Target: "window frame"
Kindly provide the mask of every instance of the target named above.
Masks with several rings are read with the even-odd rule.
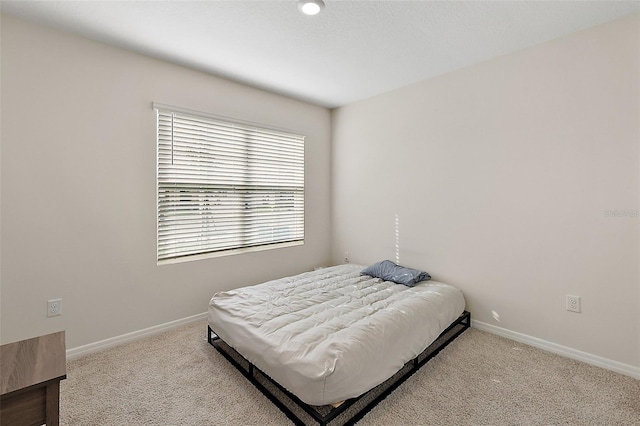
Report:
[[[305,173],[305,137],[297,132],[242,120],[153,102],[152,107],[156,115],[156,258],[158,265],[184,262],[254,252],[304,245],[306,233]],[[297,173],[296,186],[292,188],[278,185],[278,177],[269,184],[253,184],[241,189],[237,185],[225,184],[231,189],[229,197],[236,199],[244,196],[255,197],[267,190],[261,202],[265,204],[264,197],[270,197],[274,208],[286,208],[287,204],[278,199],[283,193],[295,198],[291,203],[290,211],[294,211],[292,221],[295,230],[287,231],[296,237],[292,240],[282,241],[260,241],[248,245],[238,241],[232,247],[203,249],[196,253],[168,254],[166,250],[161,250],[161,239],[167,236],[167,225],[162,223],[162,214],[167,212],[166,207],[162,207],[162,197],[161,180],[165,179],[163,183],[166,191],[166,179],[161,177],[161,173],[166,171],[166,165],[161,167],[161,139],[166,143],[166,136],[161,137],[161,114],[179,114],[182,118],[186,117],[210,122],[234,127],[239,132],[256,132],[258,140],[262,135],[274,132],[285,137],[289,136],[299,144],[296,152],[298,167],[292,175]],[[255,218],[258,208],[254,203],[253,208],[248,208],[246,214],[240,212],[238,218],[234,223],[238,230],[232,233],[234,238],[248,238],[239,223],[246,221],[246,216],[255,216],[250,219],[252,225],[257,225],[262,221]],[[250,167],[258,168],[267,156],[262,155],[252,166],[248,165],[242,169],[245,173],[250,173]],[[204,210],[203,201],[197,201],[197,207],[191,209],[196,215]],[[173,163],[174,149],[173,120],[171,130],[171,157]],[[248,146],[256,141],[251,137],[247,137],[243,143]],[[285,210],[275,213],[281,216],[289,216],[293,214]],[[217,141],[207,148],[213,151],[221,142]],[[213,232],[208,227],[208,238],[215,239]],[[202,219],[198,222],[203,230],[206,219]],[[173,183],[179,188],[183,188],[186,183]],[[226,185],[216,182],[217,188],[222,188]],[[214,197],[208,191],[204,197]],[[276,143],[271,142],[272,148],[277,149]],[[176,238],[180,239],[179,230]],[[201,188],[200,193],[207,191]],[[218,189],[223,193],[225,189]]]

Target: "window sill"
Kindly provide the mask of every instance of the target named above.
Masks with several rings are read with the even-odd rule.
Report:
[[[265,245],[253,247],[228,250],[207,253],[183,256],[181,257],[168,259],[158,260],[157,263],[158,266],[188,262],[206,259],[223,257],[241,254],[291,247],[304,245],[304,240],[300,241],[289,242]]]

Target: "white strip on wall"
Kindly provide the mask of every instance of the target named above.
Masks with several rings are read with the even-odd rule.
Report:
[[[640,379],[640,368],[584,352],[554,343],[499,327],[479,321],[472,320],[471,326],[479,330],[484,331],[538,348],[553,353],[612,371],[632,377],[636,379]]]
[[[640,380],[640,368],[584,352],[537,338],[472,319],[471,324],[473,328],[503,337],[569,358],[632,377]],[[206,319],[207,312],[188,317],[107,339],[67,350],[66,352],[68,361],[139,339],[161,333],[183,325]]]
[[[128,333],[122,335],[81,346],[66,350],[67,361],[104,350],[136,340],[170,330],[179,326],[206,319],[207,312],[191,316],[144,329]],[[205,332],[203,329],[203,336],[205,336]]]

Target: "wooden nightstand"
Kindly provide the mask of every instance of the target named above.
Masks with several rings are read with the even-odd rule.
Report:
[[[66,364],[65,331],[59,332],[0,346],[0,421],[1,425],[24,426],[39,426],[46,423],[47,426],[59,426],[59,395],[60,381],[66,378]]]

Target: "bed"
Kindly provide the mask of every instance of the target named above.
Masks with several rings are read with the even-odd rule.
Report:
[[[291,404],[280,400],[275,394],[282,394],[318,423],[327,425],[372,390],[388,382],[404,370],[416,369],[429,359],[420,359],[439,337],[447,337],[445,346],[471,324],[462,293],[450,285],[431,280],[408,286],[361,274],[364,266],[349,264],[317,270],[256,285],[218,293],[210,300],[208,314],[208,340],[265,393],[297,424],[310,423],[290,409]]]

